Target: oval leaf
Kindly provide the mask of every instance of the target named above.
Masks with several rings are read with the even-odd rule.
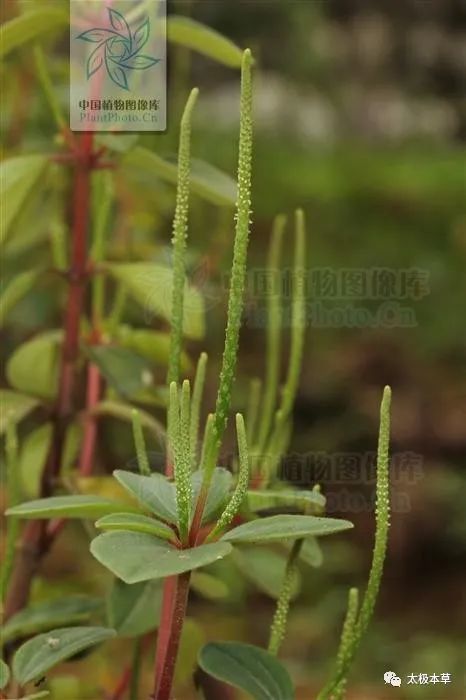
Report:
[[[100,346],[87,346],[85,349],[87,354],[90,358],[99,368],[104,377],[115,390],[121,395],[126,397],[130,397],[145,388],[144,378],[146,373],[151,374],[151,366],[146,359],[129,349],[116,346],[102,345]]]
[[[172,528],[165,524],[152,518],[136,513],[114,513],[101,518],[94,524],[98,529],[105,530],[122,530],[147,533],[166,540],[173,540],[175,534]]]
[[[135,508],[104,498],[88,495],[72,495],[68,496],[58,496],[30,501],[11,508],[6,511],[6,515],[14,516],[29,519],[46,519],[58,517],[63,518],[98,518],[107,514],[122,512],[126,511],[130,512],[134,512]]]
[[[237,187],[236,181],[227,174],[215,167],[201,160],[192,158],[191,162],[190,185],[191,191],[206,200],[214,204],[234,207],[236,200]],[[176,158],[167,157],[163,158],[157,154],[145,148],[138,146],[127,153],[122,162],[125,167],[133,169],[138,175],[146,174],[153,177],[154,175],[169,183],[176,185],[178,172]]]
[[[15,655],[13,662],[13,675],[18,682],[23,685],[39,677],[55,665],[73,656],[82,650],[111,638],[115,636],[115,631],[107,628],[99,627],[69,627],[71,628],[55,629],[44,634],[38,635],[21,646]]]
[[[247,493],[247,503],[250,510],[256,512],[267,509],[289,509],[313,513],[321,513],[327,501],[324,496],[318,492],[307,490],[300,491],[282,490],[277,490],[273,491],[269,490],[249,490]]]
[[[167,19],[167,37],[170,42],[177,44],[196,51],[225,65],[238,69],[241,65],[243,51],[232,42],[213,29],[185,16],[170,15]]]
[[[0,218],[0,239],[5,240],[15,218],[21,210],[32,189],[41,176],[48,162],[47,157],[40,155],[29,155],[10,158],[0,163],[0,206],[2,214]],[[5,27],[2,27],[2,46],[4,42],[4,33]]]
[[[317,539],[313,537],[307,537],[304,541],[300,549],[299,558],[311,567],[318,568],[322,565],[323,559],[323,552]]]
[[[132,328],[125,325],[118,328],[116,332],[116,338],[119,344],[124,347],[135,351],[153,363],[153,364],[167,366],[170,355],[170,334],[159,331]],[[186,375],[192,368],[192,364],[189,357],[186,352],[182,352],[180,370]]]
[[[42,274],[42,269],[34,269],[25,271],[16,275],[9,283],[7,287],[2,292],[0,296],[0,327],[3,325],[9,313],[14,307],[34,286],[38,278]]]
[[[205,672],[221,681],[229,684],[248,693],[256,700],[293,700],[295,695],[292,683],[287,671],[277,659],[266,651],[253,645],[234,642],[213,642],[204,646],[199,655],[198,663]]]
[[[5,432],[9,420],[16,424],[20,421],[38,405],[37,399],[31,397],[17,392],[6,389],[0,389],[0,404],[1,408],[0,415],[0,436]]]
[[[288,557],[287,553],[278,552],[265,547],[261,548],[249,546],[236,547],[233,555],[236,563],[246,579],[253,583],[259,590],[274,599],[278,599],[281,592],[283,580],[287,564]],[[296,575],[293,581],[291,599],[295,598],[299,591],[300,587],[300,576]]]
[[[232,473],[223,468],[218,467],[214,470],[203,515],[203,522],[209,522],[215,517],[225,504],[230,492],[233,479]],[[191,479],[193,490],[193,507],[197,499],[202,481],[203,472],[199,470],[192,474]]]
[[[222,558],[231,552],[231,544],[219,542],[203,545],[190,549],[180,550],[150,535],[132,532],[121,531],[104,533],[91,542],[91,552],[98,560],[120,579],[130,584],[146,580],[163,578],[202,567]]]
[[[250,542],[277,541],[291,538],[295,539],[304,538],[308,536],[321,536],[328,535],[351,529],[354,525],[347,520],[300,515],[288,515],[284,514],[254,520],[241,525],[227,532],[221,539],[225,541],[238,542]]]
[[[8,685],[10,677],[10,673],[9,668],[5,662],[1,659],[0,660],[0,690],[2,690]]]
[[[109,273],[124,284],[129,292],[138,303],[142,305],[148,315],[155,314],[169,321],[171,317],[173,273],[170,268],[155,264],[145,263],[108,263],[103,267]],[[204,305],[202,297],[197,289],[187,286],[185,291],[184,306],[184,333],[189,337],[196,339],[203,337],[205,331],[204,320]]]
[[[2,631],[2,639],[3,643],[22,637],[30,636],[54,627],[68,626],[82,622],[88,621],[91,615],[102,607],[102,601],[96,598],[79,595],[59,599],[47,600],[46,602],[34,605],[19,612],[9,619],[4,625]]]
[[[67,12],[57,8],[44,8],[38,11],[26,12],[3,24],[2,29],[2,40],[0,43],[0,56],[4,56],[14,49],[41,35],[61,26],[65,27],[69,25],[69,16]]]
[[[108,624],[115,629],[120,637],[133,637],[142,635],[158,627],[159,622],[163,588],[160,581],[150,581],[129,585],[118,579],[115,579],[108,601]]]
[[[33,499],[38,497],[43,468],[47,457],[52,438],[53,424],[49,422],[37,428],[29,433],[22,442],[20,452],[18,469],[23,495],[25,497]]]
[[[48,399],[53,399],[57,395],[59,368],[59,355],[62,336],[61,331],[50,331],[39,335],[19,346],[8,360],[6,368],[6,375],[11,385],[18,390]]]
[[[112,473],[119,482],[129,493],[133,495],[142,506],[162,519],[171,523],[177,523],[177,518],[176,493],[174,484],[168,481],[164,475],[156,473],[149,476],[144,476],[131,472],[121,470],[117,470]]]

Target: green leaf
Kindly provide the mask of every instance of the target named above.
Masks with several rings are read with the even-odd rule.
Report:
[[[4,689],[8,684],[9,682],[10,676],[10,672],[9,668],[5,662],[1,659],[0,660],[0,690]]]
[[[197,593],[210,600],[216,601],[227,598],[229,594],[229,589],[226,583],[222,579],[212,575],[203,571],[196,571],[192,573],[191,582],[191,588]]]
[[[177,523],[177,517],[176,490],[174,484],[163,475],[155,472],[149,476],[145,476],[128,471],[116,470],[113,474],[118,481],[135,497],[142,506],[163,520],[172,523]],[[232,474],[223,468],[215,468],[203,516],[203,522],[209,522],[222,507],[228,495],[232,480]],[[191,481],[193,489],[193,507],[199,492],[202,479],[202,474],[198,471],[191,474]]]
[[[5,432],[9,419],[14,423],[19,422],[38,405],[37,399],[17,392],[6,389],[0,389],[0,436]]]
[[[325,506],[326,500],[322,494],[316,491],[266,490],[262,491],[258,490],[249,490],[247,494],[247,502],[249,509],[253,512],[257,512],[268,509],[290,509],[294,511],[303,511],[309,513],[320,513]]]
[[[65,27],[69,24],[68,14],[62,10],[50,8],[44,8],[39,11],[26,12],[4,24],[2,27],[2,40],[0,44],[0,56],[5,56],[13,50],[38,37],[62,26]]]
[[[169,321],[171,316],[171,301],[173,276],[170,268],[155,264],[154,263],[108,263],[102,264],[104,269],[115,278],[124,284],[128,291],[138,303],[144,307],[147,313],[153,313]],[[205,332],[204,309],[204,303],[201,295],[198,290],[193,287],[188,287],[185,291],[184,318],[184,332],[188,337],[196,339],[202,338]]]
[[[233,478],[232,473],[223,468],[218,467],[214,471],[207,498],[203,515],[203,522],[211,522],[223,507],[229,495],[231,489]],[[192,474],[191,478],[193,489],[193,505],[196,501],[201,487],[203,473],[200,469]]]
[[[7,286],[0,295],[0,327],[2,327],[9,313],[14,307],[34,286],[37,280],[42,273],[42,269],[34,269],[32,270],[27,270],[14,276]]]
[[[116,401],[106,400],[98,403],[94,408],[92,412],[97,415],[110,416],[126,422],[132,423],[132,412],[134,407],[130,404],[122,401]],[[165,431],[161,423],[144,410],[138,409],[140,416],[142,426],[150,430],[161,444],[164,444]],[[165,400],[162,404],[165,405]]]
[[[276,515],[251,521],[241,525],[226,533],[220,540],[235,542],[255,542],[285,540],[290,538],[297,539],[312,536],[321,536],[333,534],[353,528],[353,524],[347,520],[301,515]]]
[[[102,608],[102,601],[98,599],[80,595],[58,599],[48,600],[42,603],[31,606],[17,613],[4,624],[2,631],[2,642],[6,643],[17,638],[29,636],[47,630],[51,627],[59,627],[88,621],[92,613]]]
[[[177,523],[176,495],[174,485],[162,474],[154,473],[150,476],[145,476],[131,472],[121,470],[117,470],[112,473],[118,481],[129,493],[135,497],[142,507],[147,509],[158,517],[171,523]]]
[[[267,548],[260,548],[248,546],[235,547],[233,556],[235,561],[246,579],[250,581],[261,591],[272,598],[277,600],[280,594],[282,581],[285,574],[287,562],[287,555]],[[300,587],[300,582],[297,576],[293,587],[292,598],[298,594]]]
[[[147,360],[130,350],[125,348],[114,346],[102,345],[100,346],[86,346],[86,353],[89,357],[99,368],[102,374],[111,386],[121,395],[128,398],[145,388],[145,375],[152,376],[151,367]]]
[[[193,158],[191,162],[190,185],[191,191],[207,201],[220,206],[235,206],[237,188],[235,180],[225,173],[214,166],[201,160]],[[167,156],[163,158],[157,154],[142,147],[136,147],[123,158],[122,164],[125,169],[130,168],[140,176],[145,174],[151,177],[155,176],[174,185],[177,183],[177,162],[175,156]]]
[[[256,700],[293,700],[295,695],[292,683],[287,671],[276,658],[263,649],[252,645],[235,642],[211,642],[201,649],[198,660],[199,664],[204,671],[215,678],[248,693]]]
[[[173,540],[175,534],[172,528],[157,520],[138,513],[115,513],[102,517],[94,524],[98,529],[107,530],[122,530],[147,533],[166,540]]]
[[[174,684],[181,687],[187,683],[192,682],[192,678],[197,666],[197,660],[200,650],[206,642],[206,634],[199,622],[191,618],[185,618],[181,635],[179,650],[176,661]]]
[[[125,153],[133,148],[139,139],[140,135],[139,133],[130,134],[120,133],[116,134],[112,133],[106,133],[98,132],[95,136],[96,143],[118,153]]]
[[[23,494],[29,498],[37,498],[39,494],[41,478],[43,469],[48,453],[52,437],[52,423],[49,422],[37,428],[28,434],[23,440],[20,452],[18,468],[21,481],[21,487]]]
[[[127,583],[135,583],[146,580],[163,578],[202,567],[224,557],[231,552],[231,546],[227,543],[220,542],[182,550],[171,546],[167,543],[148,534],[122,531],[104,533],[91,542],[91,552],[98,560],[118,577]]]
[[[30,501],[11,508],[6,511],[6,515],[31,519],[68,518],[98,518],[106,514],[117,513],[126,511],[133,512],[137,510],[124,504],[104,498],[88,495],[70,495],[68,496],[58,496]]]
[[[38,700],[42,698],[47,697],[50,695],[50,691],[40,691],[40,692],[29,695],[23,697],[22,700]]]
[[[108,601],[108,624],[115,629],[120,637],[135,637],[140,636],[158,627],[159,623],[162,600],[162,587],[160,581],[147,581],[130,585],[118,579],[115,579]]]
[[[121,346],[135,351],[156,365],[168,366],[170,348],[170,335],[164,332],[142,329],[136,329],[129,326],[120,326],[117,330],[115,335],[118,342]],[[192,364],[190,359],[186,352],[182,352],[181,357],[181,369],[184,374],[188,373],[192,368]]]
[[[111,638],[115,636],[115,631],[107,628],[99,627],[71,627],[69,628],[56,629],[35,637],[21,646],[14,657],[12,670],[16,680],[23,685],[41,676],[52,667],[76,654],[82,650]]]
[[[62,332],[57,330],[43,333],[24,343],[18,347],[9,359],[6,366],[6,374],[9,382],[15,389],[47,399],[52,399],[56,396],[58,388],[59,362],[60,345],[62,337]]]
[[[167,38],[171,42],[196,51],[218,62],[233,68],[238,68],[241,66],[242,54],[242,50],[231,41],[213,29],[185,16],[170,15],[167,19]]]
[[[317,539],[313,537],[309,537],[304,540],[299,553],[299,558],[307,564],[315,568],[319,568],[322,564],[323,560],[323,552]]]
[[[41,176],[47,163],[47,157],[40,155],[31,155],[27,156],[19,156],[5,160],[0,163],[0,207],[2,214],[0,218],[0,240],[5,241],[15,218],[23,207],[32,189]],[[5,46],[5,26],[2,26],[2,46]]]

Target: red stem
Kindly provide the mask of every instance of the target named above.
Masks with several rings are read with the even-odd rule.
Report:
[[[67,425],[72,414],[75,384],[75,367],[79,352],[79,340],[80,320],[83,307],[85,288],[87,277],[87,237],[90,197],[90,175],[95,163],[92,150],[93,146],[93,132],[86,132],[81,135],[79,152],[75,152],[75,169],[74,186],[71,266],[69,272],[69,290],[65,317],[59,388],[51,445],[41,483],[41,496],[45,497],[52,493],[55,480],[59,473]],[[54,537],[62,528],[57,528],[52,537],[47,531],[48,522],[44,521],[31,521],[25,527],[18,551],[5,603],[4,616],[5,621],[25,606],[28,600],[32,580],[41,560],[51,545]]]
[[[190,578],[190,571],[175,577],[171,577],[165,581],[165,585],[162,616],[156,654],[154,690],[153,700],[170,700],[176,662],[183,625],[186,613],[189,592]],[[174,584],[167,585],[170,579],[174,579]],[[168,623],[165,618],[166,614]]]
[[[173,613],[174,600],[176,592],[177,578],[176,576],[165,578],[163,591],[161,617],[160,620],[155,659],[155,677],[160,678],[166,655],[171,631],[171,624]]]
[[[101,377],[99,369],[96,365],[89,363],[87,371],[87,386],[86,409],[86,414],[84,426],[84,435],[80,457],[79,472],[81,476],[88,476],[92,473],[97,434],[97,423],[96,418],[92,413],[92,409],[96,406],[99,401],[101,390]]]

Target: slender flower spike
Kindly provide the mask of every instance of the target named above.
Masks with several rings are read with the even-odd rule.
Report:
[[[201,406],[205,382],[208,356],[204,351],[199,358],[196,370],[191,406],[190,427],[190,441],[191,463],[192,470],[196,468],[198,457],[199,430]]]
[[[295,214],[295,241],[293,283],[291,344],[290,357],[287,379],[283,391],[281,405],[281,420],[286,420],[290,413],[296,396],[301,368],[303,351],[305,327],[305,258],[306,254],[305,239],[305,227],[304,214],[302,210],[297,210]]]
[[[361,607],[357,625],[357,633],[360,638],[366,631],[374,610],[382,576],[387,546],[390,515],[389,470],[390,413],[391,397],[391,387],[385,386],[380,411],[380,423],[377,456],[376,514],[376,530],[372,564],[366,591]]]
[[[252,88],[251,71],[252,57],[251,52],[248,48],[243,54],[242,64],[238,174],[235,239],[228,306],[227,323],[223,356],[213,424],[204,446],[202,464],[204,472],[203,480],[197,501],[195,514],[192,527],[195,531],[201,522],[209,488],[227,421],[236,366],[239,334],[244,303],[244,292],[249,235],[251,207],[252,130]]]
[[[252,445],[253,438],[258,420],[258,417],[261,400],[262,383],[260,379],[256,377],[251,380],[250,383],[247,409],[246,414],[247,437],[249,445]]]
[[[260,421],[257,448],[259,455],[264,449],[270,430],[273,413],[277,395],[280,370],[280,343],[282,319],[280,285],[277,289],[273,289],[267,300],[267,348],[265,389]],[[279,269],[282,250],[283,236],[286,224],[286,219],[285,215],[278,215],[274,221],[268,257],[267,268],[271,279],[275,279]]]
[[[244,289],[249,238],[251,207],[252,132],[252,91],[251,70],[252,56],[248,48],[243,55],[241,89],[240,127],[236,216],[236,228],[228,307],[228,315],[224,351],[215,411],[215,428],[214,432],[215,442],[214,449],[217,453],[226,425],[231,399],[231,392],[235,374],[239,337],[244,301]]]
[[[133,408],[131,416],[132,420],[133,438],[136,450],[137,459],[139,470],[142,475],[150,475],[151,473],[148,459],[143,431],[141,421],[140,412]]]
[[[249,483],[250,469],[250,464],[245,426],[243,417],[239,412],[236,416],[237,437],[239,456],[239,471],[237,484],[231,499],[220,517],[215,527],[209,535],[208,539],[211,540],[225,529],[232,521],[235,516],[238,512],[246,495]]]
[[[332,677],[319,694],[317,700],[338,700],[342,697],[349,669],[355,655],[372,617],[381,581],[387,546],[390,514],[389,479],[389,454],[391,389],[387,385],[384,390],[380,411],[380,423],[377,456],[376,515],[376,530],[371,569],[366,591],[362,602],[357,620],[352,625],[352,632],[348,641],[348,635],[342,640],[335,670]],[[345,650],[341,651],[344,643]]]
[[[347,657],[351,652],[351,648],[354,642],[355,636],[355,627],[357,620],[359,595],[358,597],[358,588],[350,588],[348,596],[347,612],[342,630],[336,664],[337,674],[340,674],[344,669]],[[346,684],[346,677],[343,678],[335,690],[334,695],[335,700],[343,700],[345,694]]]
[[[302,539],[295,541],[292,548],[288,559],[285,573],[276,609],[271,628],[268,651],[272,654],[277,655],[282,642],[285,636],[287,621],[295,578],[297,571],[296,563],[303,543]]]
[[[181,541],[186,542],[188,538],[192,495],[190,451],[189,446],[189,423],[190,401],[190,382],[186,380],[183,384],[180,401],[178,389],[175,382],[170,383],[169,414],[169,429],[171,449],[174,459],[174,471],[178,517],[178,524]]]
[[[189,203],[191,116],[198,94],[198,89],[194,88],[191,92],[185,107],[181,122],[178,157],[178,175],[176,201],[172,238],[173,254],[173,279],[170,355],[167,379],[168,383],[179,380],[180,362],[182,343],[184,303],[184,293],[186,277],[185,259],[188,224]]]

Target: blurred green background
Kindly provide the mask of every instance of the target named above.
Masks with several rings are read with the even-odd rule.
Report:
[[[331,512],[354,520],[355,532],[324,544],[324,566],[318,570],[303,570],[302,590],[292,610],[283,656],[297,680],[302,700],[310,698],[325,679],[336,647],[348,587],[365,583],[373,538],[372,487],[362,477],[362,460],[375,449],[380,393],[387,382],[393,389],[393,452],[405,465],[393,477],[394,508],[386,572],[375,619],[352,673],[348,700],[384,700],[390,698],[441,700],[464,698],[466,647],[465,554],[466,359],[464,309],[466,287],[465,108],[465,4],[459,1],[385,3],[380,0],[328,0],[324,2],[197,0],[170,3],[169,11],[187,14],[213,27],[256,55],[253,222],[247,307],[240,351],[241,376],[236,383],[235,407],[245,407],[248,378],[262,375],[265,338],[260,323],[261,294],[257,292],[273,216],[303,206],[308,220],[308,268],[311,275],[330,269],[340,283],[349,269],[368,279],[388,269],[403,289],[386,290],[377,299],[367,291],[355,299],[349,292],[324,293],[321,286],[310,290],[308,332],[300,390],[295,410],[291,455],[325,454],[335,467],[340,454],[359,455],[357,476],[341,480],[333,467],[320,481],[332,504]],[[190,86],[199,85],[201,93],[193,134],[193,154],[234,174],[236,165],[239,84],[237,72],[217,65],[205,58],[171,47],[169,59],[169,133],[141,135],[140,143],[163,153],[175,150],[180,112]],[[227,279],[233,228],[232,214],[193,198],[191,277],[206,295],[209,317],[207,339],[192,350],[206,349],[210,355],[209,404],[213,401],[223,341]],[[54,133],[25,48],[14,55],[2,120],[5,155],[52,148]],[[201,614],[207,638],[237,637],[263,644],[274,604],[227,566],[228,600],[211,604],[194,595],[192,608]],[[169,242],[173,189],[147,182],[140,195],[134,188],[118,215],[119,242],[129,246],[136,256],[162,254]],[[6,354],[38,330],[61,322],[55,291],[47,284],[19,304],[1,339]],[[100,470],[108,472],[132,458],[129,434],[107,421],[99,450]],[[59,545],[49,558],[46,571],[50,582],[62,575],[76,589],[75,547],[85,547],[71,526],[70,539]],[[66,38],[50,48],[60,98],[66,103]],[[3,265],[6,279],[45,251],[40,245],[5,257]],[[452,673],[451,685],[407,686],[408,673]],[[383,672],[393,670],[405,681],[400,689],[383,686]],[[91,561],[84,586],[94,587],[103,574]],[[401,282],[415,270],[421,282],[408,293]],[[114,672],[111,659],[101,662],[110,678]],[[14,14],[13,2],[5,3],[7,16]]]

